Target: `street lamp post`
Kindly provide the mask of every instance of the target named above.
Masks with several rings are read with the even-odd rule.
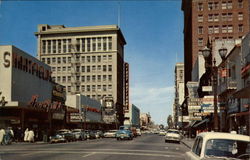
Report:
[[[210,67],[211,68],[212,76],[213,96],[214,94],[214,131],[219,131],[218,122],[218,116],[217,95],[217,87],[218,71],[218,67],[216,66],[216,62],[215,57],[212,64],[213,65],[208,65],[211,63],[207,62],[212,55],[211,49],[206,46],[205,47],[202,51],[203,57],[204,55],[205,63],[205,67],[206,69]],[[225,58],[227,53],[227,49],[226,48],[222,46],[223,47],[219,49],[219,53],[223,61]]]

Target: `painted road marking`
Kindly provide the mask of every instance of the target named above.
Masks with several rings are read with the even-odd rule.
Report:
[[[92,155],[96,154],[96,152],[92,152],[86,155],[82,156],[83,158],[88,157]]]

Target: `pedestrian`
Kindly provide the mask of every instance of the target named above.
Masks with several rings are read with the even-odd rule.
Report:
[[[16,140],[17,142],[21,142],[22,140],[22,132],[21,127],[18,127],[15,133]]]
[[[28,141],[31,142],[29,143],[34,142],[34,135],[35,137],[34,132],[33,130],[29,130],[28,133]]]
[[[5,130],[2,128],[0,130],[0,144],[3,145],[4,143]]]
[[[27,127],[24,133],[24,142],[27,142],[28,140],[29,129]]]

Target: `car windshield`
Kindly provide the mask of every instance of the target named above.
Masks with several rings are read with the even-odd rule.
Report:
[[[212,139],[207,141],[205,149],[205,155],[208,157],[226,157],[244,159],[248,159],[250,154],[250,142],[236,140],[218,139]]]
[[[171,130],[166,133],[172,133],[179,134],[179,132],[177,131],[173,131]]]

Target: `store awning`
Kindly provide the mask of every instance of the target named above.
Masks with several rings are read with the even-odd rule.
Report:
[[[205,119],[201,121],[193,126],[195,128],[200,127],[198,126],[204,125],[204,124],[209,122],[209,119]]]
[[[191,128],[196,124],[200,122],[201,121],[192,121],[192,122],[185,126],[184,128]]]
[[[234,93],[233,96],[236,98],[250,98],[250,86],[249,86],[247,87],[246,87]]]

